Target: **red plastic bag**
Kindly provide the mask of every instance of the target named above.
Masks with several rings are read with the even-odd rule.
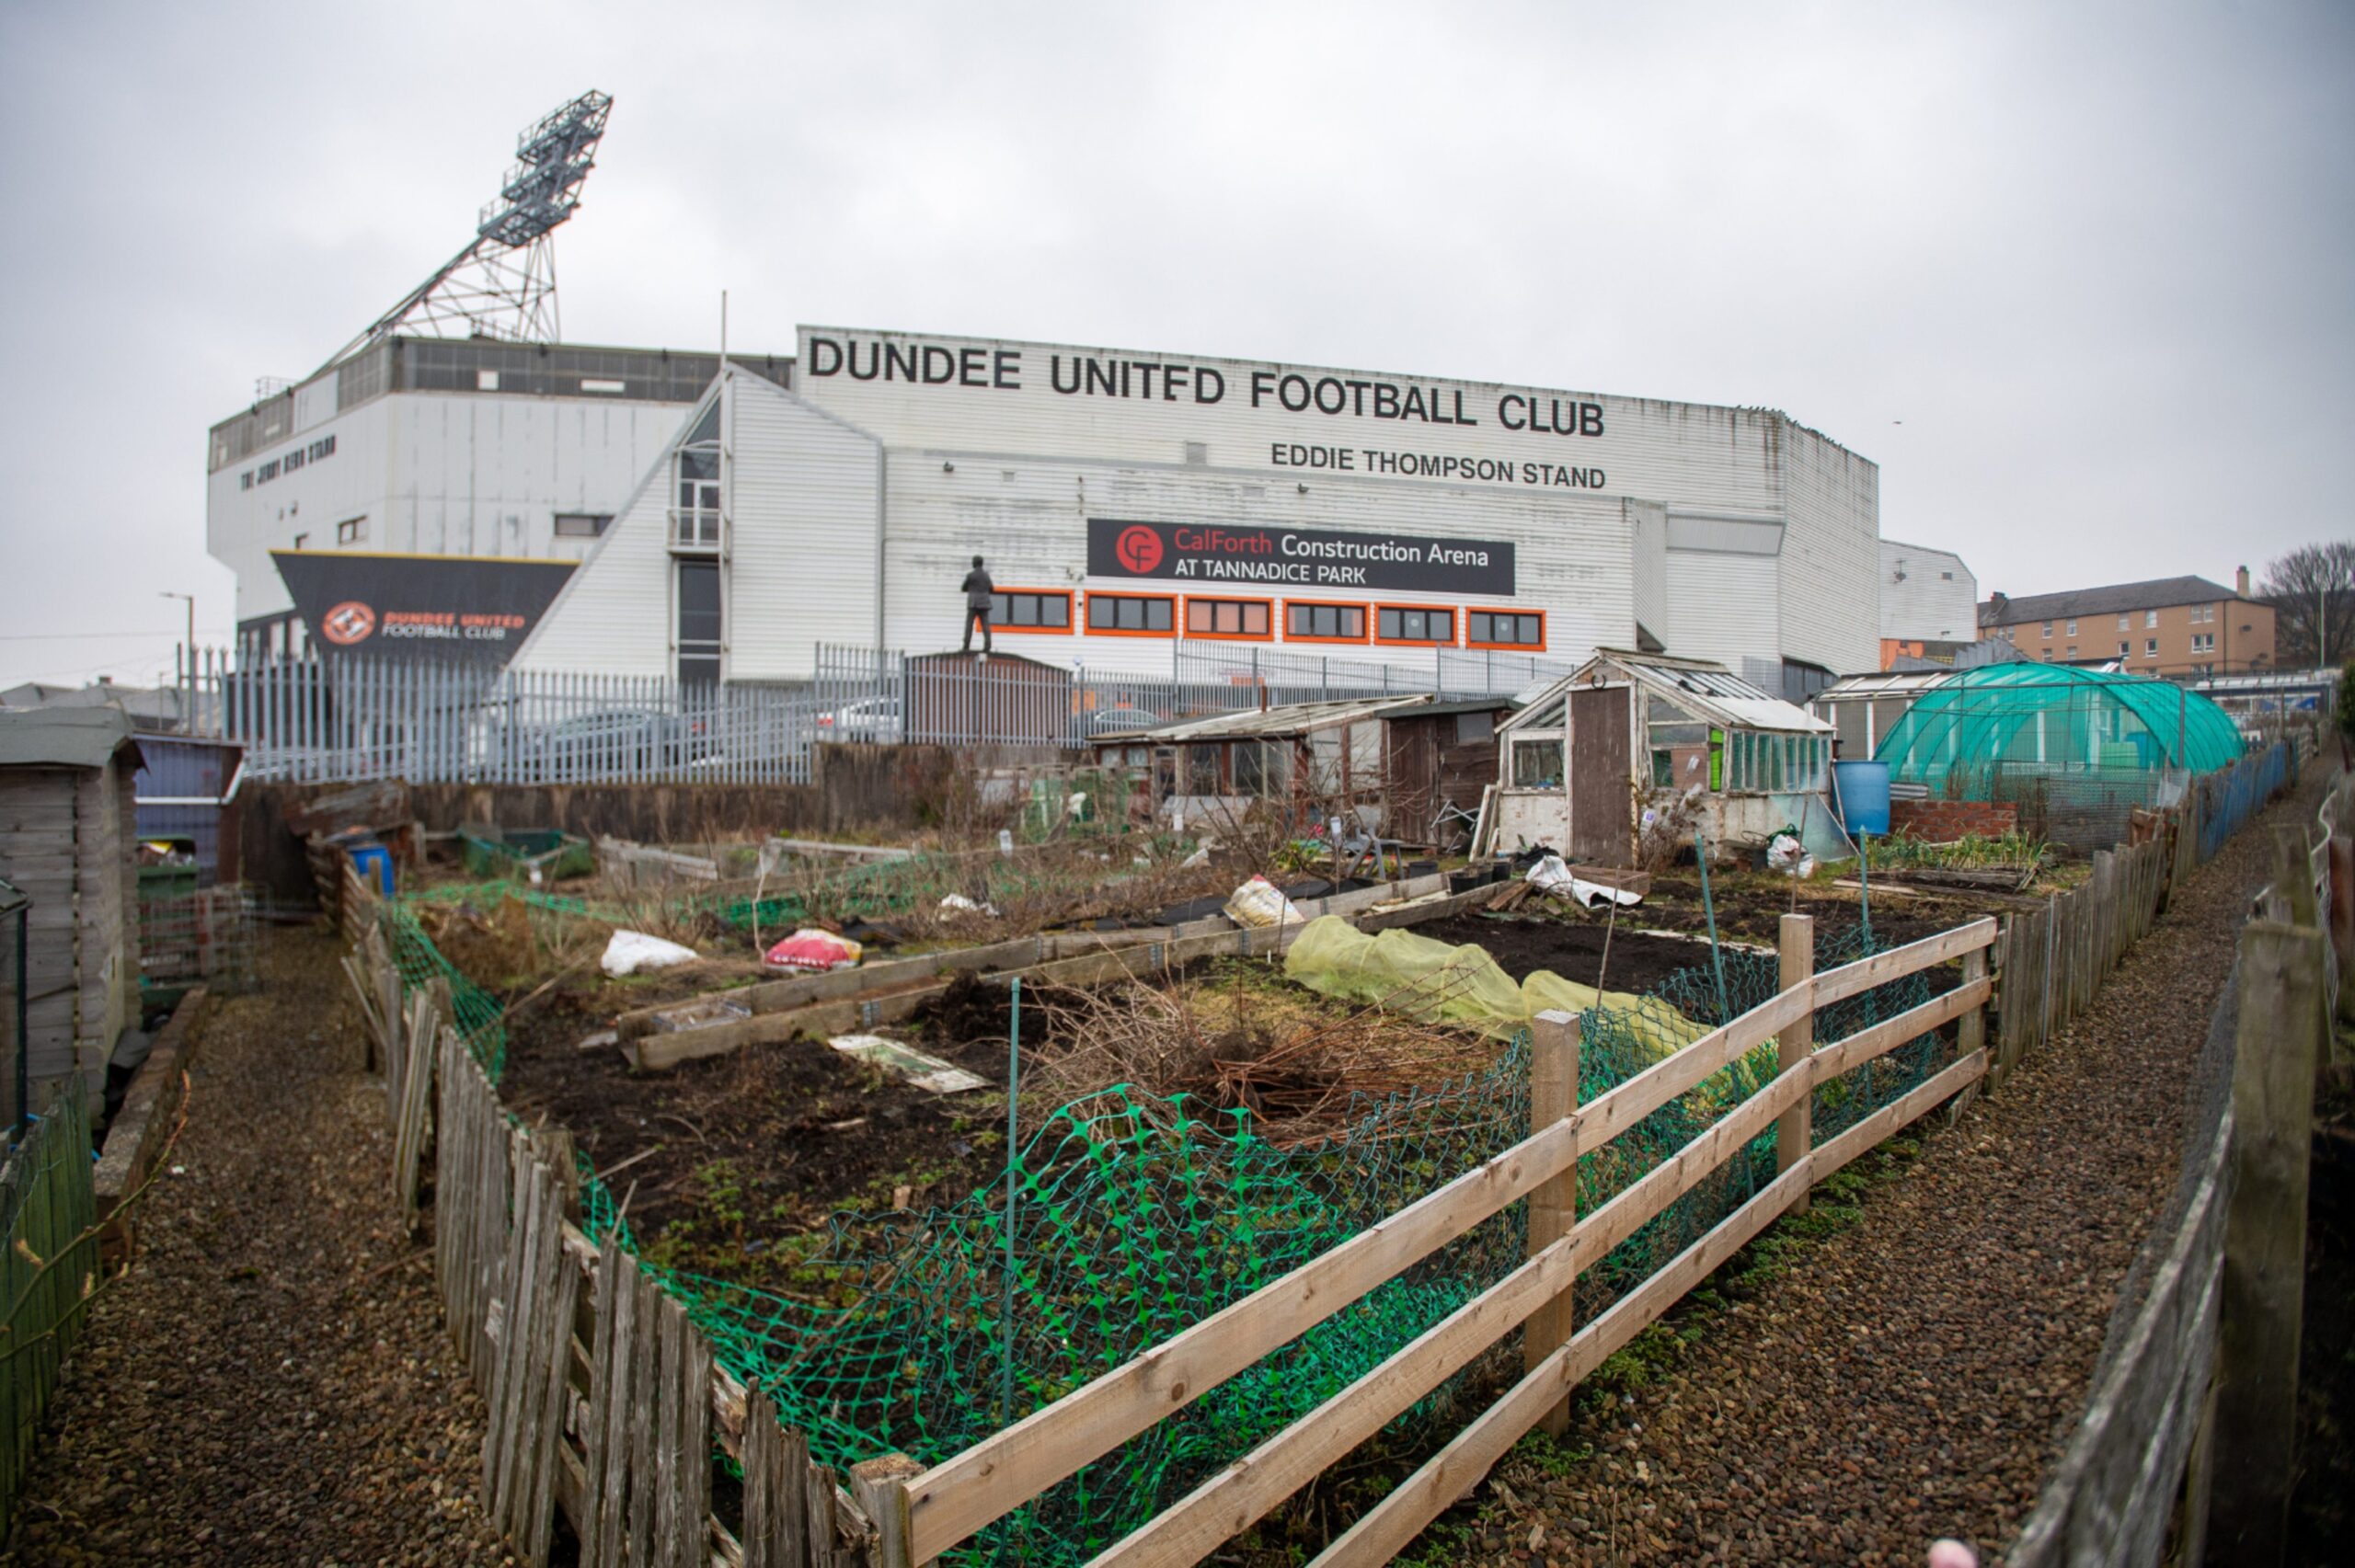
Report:
[[[776,943],[764,955],[764,964],[768,967],[787,970],[818,972],[854,967],[861,961],[863,950],[858,943],[817,928],[803,928]]]

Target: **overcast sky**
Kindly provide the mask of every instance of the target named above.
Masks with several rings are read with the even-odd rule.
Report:
[[[0,2],[0,470],[7,480],[0,679],[147,678],[169,657],[188,589],[212,641],[230,632],[231,575],[204,554],[203,433],[252,399],[256,376],[306,373],[465,242],[525,121],[592,85],[617,99],[598,169],[558,245],[564,334],[579,341],[709,349],[726,287],[734,348],[790,353],[803,320],[1265,359],[1781,408],[1880,464],[1883,535],[1960,550],[1986,589],[2019,594],[2132,578],[2229,574],[2308,540],[2355,537],[2355,6],[2339,1],[2094,6],[1683,5],[672,6],[446,4],[127,6]]]

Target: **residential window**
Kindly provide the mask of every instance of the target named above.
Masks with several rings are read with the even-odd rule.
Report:
[[[2118,646],[2118,653],[2120,658],[2131,657],[2131,641],[2121,639]]]
[[[2053,622],[2043,622],[2041,627],[2041,634],[2043,637],[2049,639],[2053,635],[2054,626]]]
[[[676,453],[672,544],[677,547],[718,548],[721,542],[722,495],[719,406],[717,399],[707,406]]]
[[[2131,614],[2121,613],[2118,618],[2118,630],[2129,630],[2131,626]]]
[[[2210,623],[2213,622],[2216,606],[2211,604],[2198,606],[2193,618],[2201,623]]]
[[[1068,591],[1012,589],[993,594],[990,623],[994,629],[1016,633],[1062,634],[1071,631],[1071,595]]]
[[[1445,608],[1418,608],[1400,606],[1384,606],[1377,609],[1376,641],[1387,643],[1442,644],[1452,646],[1454,640],[1454,610]]]
[[[2074,658],[2079,652],[2077,645],[2072,644],[2067,646],[2066,652],[2068,658]]]
[[[339,544],[347,544],[364,541],[367,537],[366,516],[339,521],[336,526],[337,541]]]
[[[2207,653],[2213,652],[2215,647],[2215,633],[2194,633],[2191,637],[2191,651],[2195,653]]]
[[[560,538],[593,538],[601,536],[612,521],[612,514],[557,513],[554,517],[554,536]]]
[[[1466,612],[1466,645],[1477,647],[1541,647],[1545,645],[1544,612],[1506,612],[1474,610]]]
[[[2078,635],[2078,620],[2070,618],[2066,623],[2066,634],[2072,636]]]
[[[2159,624],[2159,612],[2155,609],[2152,609],[2145,612],[2144,629],[2155,629]]]
[[[1188,598],[1186,605],[1186,630],[1189,636],[1230,637],[1264,640],[1271,638],[1271,604],[1269,601]]]
[[[1355,604],[1335,604],[1298,601],[1286,601],[1286,635],[1288,639],[1365,642],[1365,606]]]
[[[1171,635],[1174,625],[1174,600],[1168,597],[1091,592],[1087,597],[1087,628],[1090,632],[1138,635],[1165,636]]]
[[[2158,657],[2158,640],[2154,638],[2146,638],[2145,643],[2145,654],[2147,658],[2154,658]]]

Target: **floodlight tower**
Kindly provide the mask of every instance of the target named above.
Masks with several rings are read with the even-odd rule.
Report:
[[[610,114],[612,97],[592,89],[525,128],[518,139],[515,166],[508,171],[498,200],[483,207],[471,242],[327,361],[331,367],[396,333],[437,337],[488,338],[518,342],[553,342],[559,337],[552,231],[574,212]]]

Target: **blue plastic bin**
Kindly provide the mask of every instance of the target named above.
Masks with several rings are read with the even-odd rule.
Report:
[[[1884,761],[1845,761],[1833,763],[1833,781],[1844,830],[1853,836],[1860,832],[1886,836],[1890,830],[1890,765]]]
[[[395,894],[395,876],[393,864],[387,847],[380,843],[351,845],[349,852],[356,868],[363,878],[372,878],[376,882],[380,894],[388,899]]]

